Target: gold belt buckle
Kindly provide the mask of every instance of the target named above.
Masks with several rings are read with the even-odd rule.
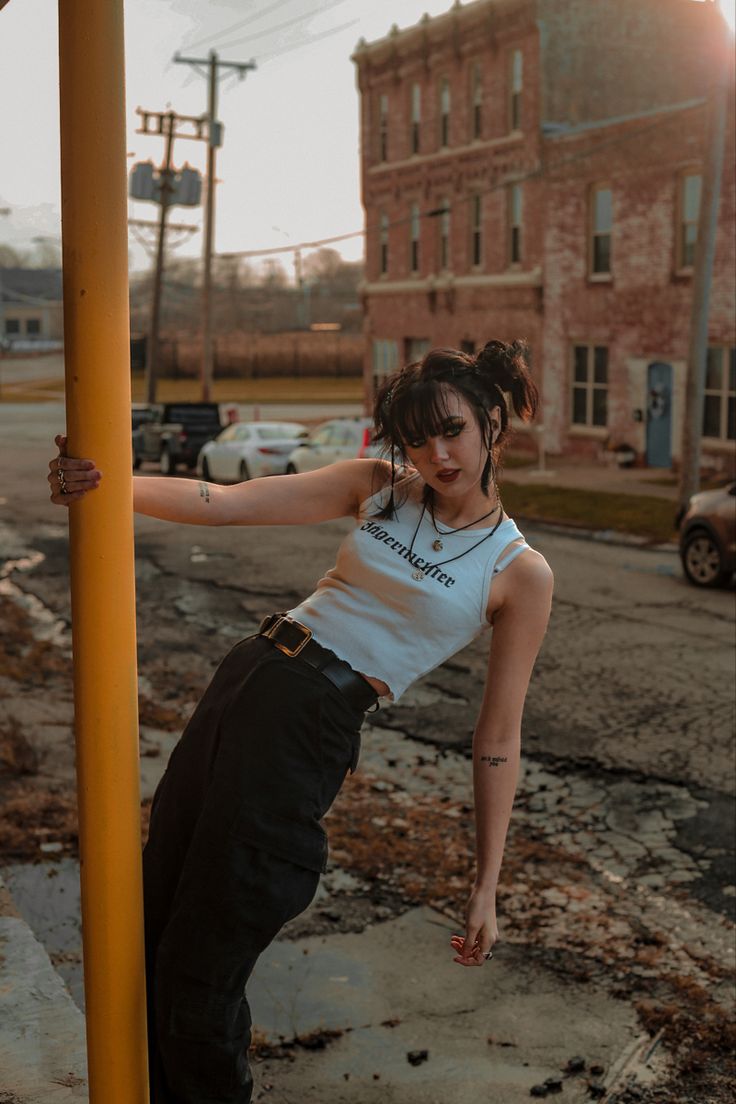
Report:
[[[298,622],[283,618],[278,621],[265,634],[271,638],[274,645],[286,655],[292,658],[298,656],[312,637],[312,630]],[[304,635],[295,647],[291,648],[286,644],[276,639],[272,635],[272,631],[278,629],[282,624],[286,624],[302,631]]]

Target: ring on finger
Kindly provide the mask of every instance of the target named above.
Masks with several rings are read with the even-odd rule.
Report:
[[[60,466],[57,471],[60,493],[63,494],[67,494],[69,493],[67,488],[65,476],[63,469]]]

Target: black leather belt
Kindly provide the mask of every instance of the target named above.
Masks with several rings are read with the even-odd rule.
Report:
[[[297,657],[319,671],[340,690],[352,706],[364,712],[377,702],[378,694],[366,679],[332,652],[315,641],[309,628],[283,614],[278,613],[266,616],[260,626],[258,634],[267,638],[287,657]]]

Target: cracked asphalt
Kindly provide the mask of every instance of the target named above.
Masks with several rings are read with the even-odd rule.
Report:
[[[668,1061],[638,1096],[612,1095],[635,1090],[608,1084],[611,1100],[683,1101],[688,1104],[727,1100],[723,1026],[733,1012],[734,922],[734,604],[732,591],[698,592],[684,581],[673,552],[587,541],[521,524],[525,537],[546,556],[556,575],[552,621],[531,682],[523,724],[523,762],[499,900],[501,938],[511,958],[522,953],[532,974],[551,970],[631,1008],[639,1028],[653,1038],[663,1031]],[[402,698],[367,718],[359,771],[349,778],[328,817],[332,867],[310,909],[284,931],[284,944],[349,937],[403,921],[414,909],[460,925],[472,859],[472,796],[469,759],[473,724],[482,693],[488,636],[425,678]],[[0,444],[0,464],[15,472],[13,493],[0,498],[0,603],[11,612],[5,653],[19,661],[0,672],[0,730],[14,733],[2,794],[11,811],[24,798],[24,828],[0,838],[0,868],[22,911],[81,1003],[78,947],[69,915],[75,904],[59,906],[59,926],[66,925],[63,942],[40,904],[38,878],[27,875],[30,863],[74,881],[73,746],[65,517],[45,499],[44,469],[50,450],[34,439],[21,448]],[[136,524],[143,797],[149,797],[179,731],[219,660],[233,642],[254,629],[265,614],[296,603],[330,564],[348,521],[298,529],[213,529],[176,527],[142,517]],[[307,1070],[328,1062],[312,1052],[284,1063],[265,1046],[262,1082],[274,1085],[262,1099],[295,1099],[290,1093]],[[709,1028],[699,1043],[710,1056],[703,1068],[682,1036],[696,1022]],[[44,695],[35,674],[22,661],[41,645]],[[16,633],[22,642],[14,654],[7,642]],[[48,794],[65,808],[49,813]],[[379,1100],[368,1091],[347,1101]],[[321,1104],[320,1095],[298,1095],[305,1102]]]

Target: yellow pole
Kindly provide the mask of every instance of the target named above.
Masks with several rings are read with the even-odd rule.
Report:
[[[67,422],[69,455],[94,458],[103,473],[101,488],[70,509],[71,576],[84,965],[90,1099],[93,1104],[144,1104],[148,1099],[145,1038],[134,571],[132,508],[123,8],[122,0],[59,0],[62,206]]]

